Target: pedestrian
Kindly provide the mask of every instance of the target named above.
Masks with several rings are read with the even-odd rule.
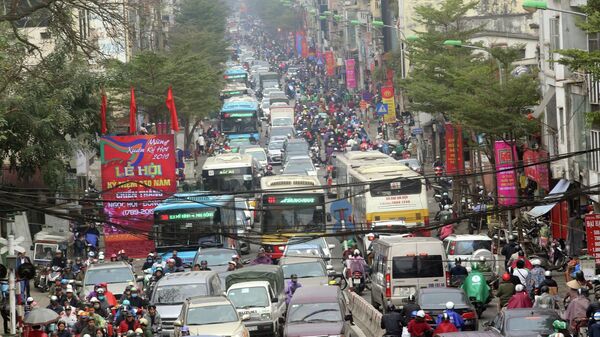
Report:
[[[286,291],[285,289],[286,297],[286,303],[288,306],[296,290],[302,286],[298,281],[297,275],[293,273],[290,277],[290,279],[286,285]]]
[[[401,337],[403,330],[402,318],[401,314],[397,311],[395,306],[389,302],[388,305],[387,312],[382,315],[380,327],[385,330],[385,336],[396,337]]]
[[[19,251],[16,265],[17,271],[21,265],[26,264],[31,264],[31,259],[27,256],[25,252],[20,252]],[[30,291],[30,280],[26,279],[24,279],[20,281],[21,285],[21,292],[22,292],[24,299],[25,297],[29,297],[31,296]]]

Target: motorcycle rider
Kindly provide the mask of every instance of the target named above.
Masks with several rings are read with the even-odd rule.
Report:
[[[292,274],[286,286],[286,291],[285,289],[286,297],[286,303],[288,306],[296,290],[302,286],[298,281],[297,275],[296,274]]]
[[[530,262],[534,267],[531,269],[526,281],[527,283],[526,285],[529,291],[533,294],[537,293],[540,289],[541,285],[545,278],[544,275],[545,271],[541,264],[541,259],[534,259]]]
[[[508,302],[515,292],[515,286],[512,281],[509,273],[505,273],[502,275],[502,279],[498,287],[496,295],[499,299],[499,310],[505,306],[506,306]]]
[[[512,255],[516,252],[518,251],[518,244],[516,241],[515,237],[513,235],[509,235],[509,243],[502,248],[501,253],[505,258],[505,268],[508,270],[509,263]]]
[[[445,306],[446,306],[446,310],[444,312],[448,317],[450,321],[458,330],[462,330],[464,326],[464,321],[460,315],[455,311],[454,310],[455,305],[452,301],[448,301]],[[442,315],[443,314],[439,314],[435,323],[439,325],[444,319]]]
[[[60,303],[66,305],[64,306],[78,307],[79,303],[79,300],[75,294],[71,285],[68,285],[66,289],[65,294],[60,300],[61,301]]]
[[[507,309],[526,308],[531,308],[533,305],[529,296],[526,291],[525,287],[521,284],[515,285],[515,293],[510,299],[507,304]]]
[[[439,220],[439,221],[444,222],[451,220],[453,215],[453,212],[450,205],[444,205],[443,208],[443,210],[439,211],[437,216]]]
[[[203,271],[208,271],[212,270],[208,267],[208,264],[206,260],[202,260],[200,263],[200,269],[198,270]]]
[[[546,286],[541,286],[540,289],[540,295],[535,297],[533,308],[552,309],[558,309],[558,308],[555,297],[549,294],[549,288]]]
[[[58,297],[53,295],[53,296],[50,297],[50,303],[47,307],[47,309],[49,309],[59,314],[63,311],[64,311],[64,309],[62,305],[60,305]]]
[[[273,170],[273,169],[272,165],[267,165],[265,173],[265,176],[272,176],[274,175]]]
[[[161,326],[162,326],[162,320],[160,315],[156,309],[156,305],[150,304],[152,305],[149,305],[147,310],[143,317],[143,318],[147,320],[151,329],[155,333],[159,331]]]
[[[407,329],[411,336],[412,337],[422,337],[431,335],[433,331],[430,325],[426,322],[425,318],[426,314],[423,310],[418,310],[414,319],[409,322]]]
[[[402,318],[401,314],[397,311],[395,305],[388,303],[387,311],[382,316],[381,320],[380,327],[385,330],[385,336],[396,337],[401,337],[403,331]]]
[[[459,331],[456,327],[450,320],[450,316],[445,312],[441,314],[440,313],[441,319],[441,320],[434,331],[434,334],[438,334],[452,332],[457,332]]]
[[[147,269],[152,268],[153,265],[155,261],[154,259],[154,255],[153,253],[149,253],[142,267],[142,270],[146,270]]]
[[[440,209],[445,208],[443,207],[447,205],[452,206],[453,203],[451,198],[449,196],[448,192],[443,192],[440,201]]]
[[[592,317],[594,321],[594,323],[590,325],[589,332],[589,336],[592,337],[600,337],[600,312],[595,312]]]
[[[455,281],[453,280],[463,279],[468,275],[468,271],[463,265],[462,267],[462,262],[461,258],[456,258],[455,261],[455,266],[451,268],[450,273],[450,278],[453,283]]]
[[[490,297],[490,288],[487,283],[485,277],[478,269],[477,264],[473,264],[469,273],[465,279],[461,287],[465,292],[469,298],[473,301],[477,310],[479,315],[485,309],[486,305],[489,301]]]
[[[60,268],[64,268],[66,265],[66,259],[63,255],[63,252],[59,249],[57,250],[56,250],[55,254],[51,261],[51,267],[56,266]]]
[[[403,326],[407,326],[410,321],[412,317],[412,313],[415,312],[419,311],[421,309],[419,305],[416,302],[415,296],[411,294],[407,297],[407,302],[403,307],[401,311],[402,322]]]
[[[541,286],[548,286],[550,295],[554,296],[557,295],[558,291],[558,287],[557,283],[552,277],[552,272],[548,270],[544,272],[544,276],[545,278],[540,285]]]
[[[359,250],[355,249],[352,254],[346,261],[348,270],[350,271],[348,277],[352,277],[353,273],[355,272],[359,272],[362,274],[361,283],[364,282],[365,275],[366,273],[366,269],[367,265],[364,259],[361,255]]]
[[[587,288],[578,288],[578,295],[571,299],[568,305],[564,314],[564,318],[569,322],[569,325],[572,331],[578,332],[578,329],[580,322],[587,319],[586,311],[590,304],[588,297],[589,296],[589,292]]]

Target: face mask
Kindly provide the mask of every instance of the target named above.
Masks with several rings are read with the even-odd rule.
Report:
[[[98,299],[102,301],[103,300],[105,299],[105,296],[99,296]]]
[[[133,293],[131,296],[131,297],[136,298],[138,295],[139,294]]]

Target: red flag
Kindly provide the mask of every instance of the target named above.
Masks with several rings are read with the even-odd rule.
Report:
[[[180,131],[179,130],[178,119],[173,95],[172,88],[170,85],[168,89],[167,96],[166,105],[170,112],[171,116],[171,129],[176,132]]]
[[[130,102],[130,113],[129,126],[130,132],[131,134],[135,134],[137,130],[136,119],[137,107],[135,99],[134,87],[131,87]]]
[[[107,99],[106,95],[104,91],[102,91],[101,100],[101,108],[100,112],[101,124],[101,135],[106,134],[107,132],[106,110],[107,108]]]

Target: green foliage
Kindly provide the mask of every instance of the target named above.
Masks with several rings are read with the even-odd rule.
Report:
[[[74,149],[93,145],[95,134],[98,127],[99,93],[98,80],[95,75],[88,70],[87,62],[80,56],[68,53],[60,47],[35,68],[35,76],[25,76],[10,84],[4,94],[0,95],[1,126],[0,149],[0,156],[8,160],[11,169],[16,170],[21,178],[31,177],[36,171],[41,170],[45,182],[52,187],[59,187],[64,181],[67,166],[66,162],[74,154]]]
[[[408,53],[411,69],[408,79],[398,81],[409,97],[411,109],[434,114],[442,113],[451,121],[461,124],[466,130],[498,136],[511,132],[516,135],[528,134],[532,127],[523,114],[523,108],[537,103],[539,97],[535,74],[526,74],[515,78],[509,74],[512,69],[511,63],[517,59],[519,47],[486,49],[482,46],[472,46],[482,51],[459,47],[449,48],[443,45],[445,40],[459,40],[466,44],[484,27],[471,27],[466,22],[466,13],[477,4],[460,0],[446,0],[437,8],[426,6],[417,7],[417,21],[424,25],[424,31],[417,32],[418,39],[410,43]],[[397,56],[391,64],[400,74]]]

